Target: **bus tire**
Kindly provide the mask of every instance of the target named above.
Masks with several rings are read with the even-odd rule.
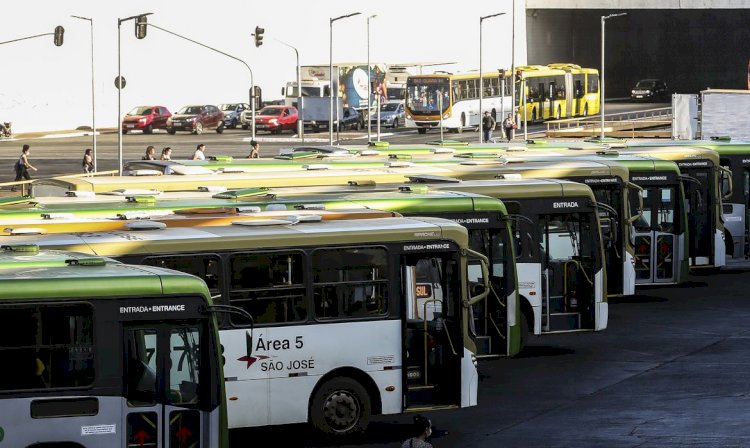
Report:
[[[532,110],[532,122],[537,122],[539,118],[538,117],[537,110],[538,109],[534,108]]]
[[[425,134],[427,130],[426,128],[417,128],[418,134]]]
[[[311,422],[315,429],[328,436],[343,437],[363,432],[369,421],[372,410],[371,401],[369,395],[364,387],[354,379],[346,377],[332,379],[321,385],[314,395],[309,413]]]

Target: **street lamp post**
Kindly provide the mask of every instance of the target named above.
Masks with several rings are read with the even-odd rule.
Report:
[[[121,74],[121,24],[127,21],[137,19],[138,17],[151,15],[153,13],[147,13],[124,18],[118,18],[118,51],[117,49],[118,57],[118,76],[116,79],[116,85],[118,92],[118,116],[117,120],[118,132],[118,173],[121,177],[123,166],[123,143],[121,101],[121,92],[124,85]]]
[[[482,60],[482,25],[484,20],[506,14],[504,13],[497,13],[489,15],[480,17],[479,25],[479,71],[480,85],[479,108],[479,123],[480,131],[479,135],[480,143],[483,143],[484,137],[482,128],[483,112],[482,108],[483,98],[483,76],[482,69],[483,71]],[[442,108],[441,113],[442,115]]]
[[[372,80],[371,77],[370,52],[370,20],[378,16],[376,15],[372,15],[367,17],[367,67],[368,73],[367,96],[367,106],[368,110],[367,117],[367,125],[368,143],[371,142],[371,122],[370,111],[372,110],[371,103],[372,94],[371,89]],[[379,118],[380,107],[379,100],[378,102],[378,108],[375,113]],[[379,127],[378,129],[378,137],[379,135]]]
[[[605,67],[605,21],[611,18],[627,15],[627,13],[619,13],[601,16],[601,71],[600,80],[601,78],[600,87],[600,116],[601,138],[603,141],[605,137],[605,111],[604,113],[605,105],[605,75],[604,71]]]
[[[301,72],[299,58],[299,53],[297,48],[285,42],[275,38],[273,39],[278,42],[294,50],[296,55],[296,79],[297,87],[298,109],[298,118],[297,122],[298,126],[298,135],[304,143],[303,114],[303,101],[301,81]]]
[[[90,23],[90,34],[91,56],[91,92],[92,114],[92,144],[94,173],[97,171],[97,135],[95,120],[95,88],[94,65],[94,42],[93,23],[93,19],[81,16],[71,15],[71,17],[87,21]]]
[[[332,64],[333,48],[332,44],[333,32],[333,22],[361,14],[360,12],[356,12],[345,15],[329,19],[329,26],[330,28],[329,37],[329,92],[330,104],[328,130],[329,130],[329,145],[333,145],[333,116],[334,100],[333,77],[333,68]],[[335,92],[337,97],[339,92]]]

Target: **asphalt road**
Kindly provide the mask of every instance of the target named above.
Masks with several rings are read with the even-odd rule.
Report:
[[[31,144],[30,162],[39,170],[31,173],[32,177],[52,177],[67,174],[76,174],[82,172],[81,163],[84,150],[92,147],[92,136],[67,137],[22,139],[14,140],[0,139],[0,182],[12,181],[14,176],[13,165],[20,154],[22,144]],[[199,143],[207,144],[206,155],[228,155],[234,157],[246,157],[249,152],[249,143],[252,131],[239,129],[226,129],[222,135],[212,131],[197,135],[181,132],[171,136],[161,129],[150,135],[132,132],[123,136],[123,161],[138,160],[145,154],[145,148],[149,145],[156,146],[158,156],[163,147],[170,146],[173,150],[173,159],[189,158]],[[111,131],[97,136],[97,170],[116,170],[118,166],[118,134]],[[440,139],[440,131],[430,131],[422,135],[418,134],[415,129],[381,129],[381,139],[394,143],[423,143]],[[280,148],[297,145],[302,142],[292,134],[273,135],[258,132],[256,136],[261,143],[261,157],[274,157]],[[620,102],[607,102],[607,113],[613,113],[669,106],[664,104],[651,104]],[[334,135],[334,141],[351,144],[365,144],[367,140],[367,130],[355,132],[349,131]],[[464,141],[479,141],[479,132],[464,131],[460,134],[445,132],[443,138]],[[328,132],[306,134],[307,144],[328,144]],[[543,125],[529,125],[529,131],[532,135],[547,128]],[[520,142],[524,134],[517,130],[517,138]],[[377,133],[373,126],[371,133],[375,141]],[[493,135],[500,136],[499,130]]]
[[[687,284],[677,287],[639,289],[637,296],[611,302],[609,328],[603,332],[534,337],[518,358],[482,362],[479,369],[485,377],[479,384],[479,405],[473,408],[427,413],[437,430],[432,440],[435,447],[740,447],[750,446],[750,384],[747,379],[750,368],[750,329],[746,319],[750,318],[750,303],[744,289],[750,280],[750,264],[741,268],[732,268],[715,275],[693,276]],[[303,424],[239,431],[232,434],[232,447],[245,446],[251,440],[277,440],[284,446],[331,446],[330,442],[316,440]],[[347,445],[360,447],[397,446],[408,437],[410,415],[376,418],[362,438]]]

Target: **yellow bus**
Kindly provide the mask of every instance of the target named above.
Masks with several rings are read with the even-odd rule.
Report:
[[[516,81],[521,81],[521,87],[517,87],[515,93],[521,119],[534,122],[542,120],[594,115],[600,112],[600,91],[598,70],[591,68],[585,68],[569,63],[557,63],[546,65],[533,65],[516,67]]]

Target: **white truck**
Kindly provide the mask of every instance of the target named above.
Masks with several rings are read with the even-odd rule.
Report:
[[[750,114],[750,90],[711,89],[702,91],[698,94],[673,94],[673,139],[702,139],[706,140],[719,136],[729,136],[734,140],[750,140],[750,129],[747,125],[747,118]]]
[[[356,109],[366,109],[368,105],[367,97],[368,89],[368,82],[372,82],[371,89],[371,96],[381,91],[384,95],[386,91],[386,65],[381,63],[371,63],[369,80],[368,75],[367,62],[363,63],[352,63],[336,64],[332,65],[333,81],[331,82],[329,75],[329,65],[312,65],[300,67],[301,75],[301,91],[298,90],[296,81],[288,82],[282,90],[286,105],[297,107],[298,99],[300,95],[305,98],[328,98],[331,91],[335,92],[334,96],[340,98],[344,107],[352,107]]]

